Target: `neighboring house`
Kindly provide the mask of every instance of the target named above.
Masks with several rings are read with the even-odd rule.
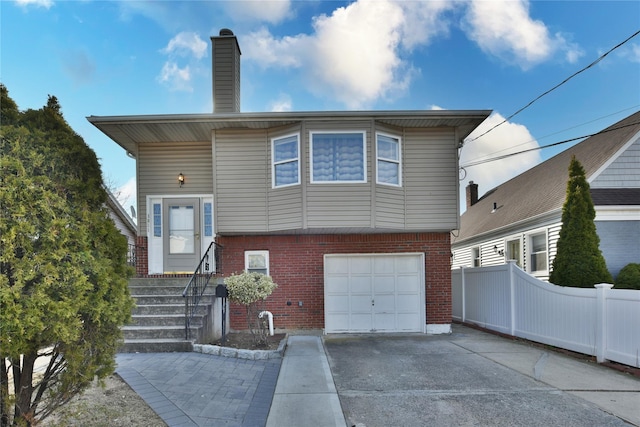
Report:
[[[113,194],[107,188],[108,197],[107,202],[107,206],[109,210],[109,214],[116,226],[127,239],[129,247],[128,254],[128,262],[133,264],[135,261],[135,247],[137,235],[137,227],[133,220],[126,212]]]
[[[436,333],[449,332],[451,321],[450,231],[459,227],[458,184],[458,150],[460,142],[488,116],[490,111],[373,111],[240,113],[240,51],[236,37],[226,29],[212,40],[214,114],[88,117],[89,121],[137,159],[138,247],[148,248],[147,258],[139,257],[138,274],[144,276],[192,273],[212,240],[222,246],[222,272],[224,276],[248,270],[270,274],[279,286],[266,302],[277,328],[325,328],[326,332],[414,331]],[[231,309],[231,326],[236,328],[244,326],[244,312],[237,307]]]
[[[574,154],[585,170],[596,212],[595,224],[600,240],[600,247],[610,272],[615,278],[622,267],[629,263],[640,263],[640,111],[493,189],[478,199],[478,184],[471,182],[467,189],[467,209],[461,218],[461,228],[453,237],[453,268],[495,265],[512,259],[527,272],[544,280],[548,280],[561,227],[562,208],[565,200],[570,159]]]

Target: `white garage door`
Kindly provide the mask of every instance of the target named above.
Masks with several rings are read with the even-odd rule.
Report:
[[[424,332],[425,319],[424,276],[424,254],[390,254],[378,255],[369,254],[365,255],[324,255],[325,323],[325,333],[412,332]]]

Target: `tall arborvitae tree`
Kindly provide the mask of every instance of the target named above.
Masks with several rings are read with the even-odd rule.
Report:
[[[606,263],[599,248],[599,239],[594,222],[595,216],[595,211],[584,169],[578,160],[573,156],[570,163],[566,199],[563,207],[562,218],[562,226],[557,246],[557,253],[553,263],[553,269],[550,275],[550,282],[561,286],[582,287],[588,288],[599,283],[612,283],[612,275],[607,271]]]
[[[127,243],[110,218],[105,205],[107,195],[102,182],[99,163],[95,154],[67,124],[55,97],[50,97],[47,105],[39,110],[19,111],[4,86],[0,85],[2,111],[0,132],[0,426],[31,425],[44,418],[90,384],[96,377],[100,379],[114,371],[114,357],[121,340],[120,326],[129,320],[133,301],[129,294],[127,284],[131,271],[126,262]],[[42,370],[36,370],[37,364],[42,364]]]

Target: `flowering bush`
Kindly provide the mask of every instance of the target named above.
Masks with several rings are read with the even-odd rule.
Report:
[[[234,274],[224,280],[227,287],[229,300],[234,303],[244,305],[246,309],[248,327],[253,336],[256,345],[266,345],[268,326],[266,323],[266,318],[259,318],[259,314],[263,311],[264,300],[277,288],[277,284],[273,282],[271,277],[263,274],[246,272],[239,274]]]

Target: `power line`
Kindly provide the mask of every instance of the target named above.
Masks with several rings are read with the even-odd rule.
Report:
[[[480,135],[466,142],[472,142],[487,134],[496,128],[505,123],[543,97],[566,83],[573,78],[581,73],[594,66],[601,61],[612,52],[626,43],[633,38],[640,34],[640,29],[623,41],[621,42],[599,57],[594,61],[565,79],[561,82],[543,93],[515,112],[501,122],[495,125]]]
[[[493,161],[500,160],[517,155],[533,151],[539,150],[556,146],[583,139],[605,133],[640,124],[640,122],[636,122],[624,125],[614,128],[606,129],[593,134],[585,135],[568,139],[550,144],[529,149],[492,158],[468,163],[460,166],[462,168],[469,167],[478,165],[486,163]]]
[[[494,155],[520,146],[527,145],[558,134],[563,133],[576,128],[590,124],[603,119],[611,117],[632,109],[637,109],[640,105],[639,103],[635,105],[631,106],[607,115],[598,117],[594,119],[551,133],[546,135],[539,138],[536,138],[517,144],[513,146],[504,148],[497,151],[480,156],[475,160],[488,159],[486,158],[492,159]]]

